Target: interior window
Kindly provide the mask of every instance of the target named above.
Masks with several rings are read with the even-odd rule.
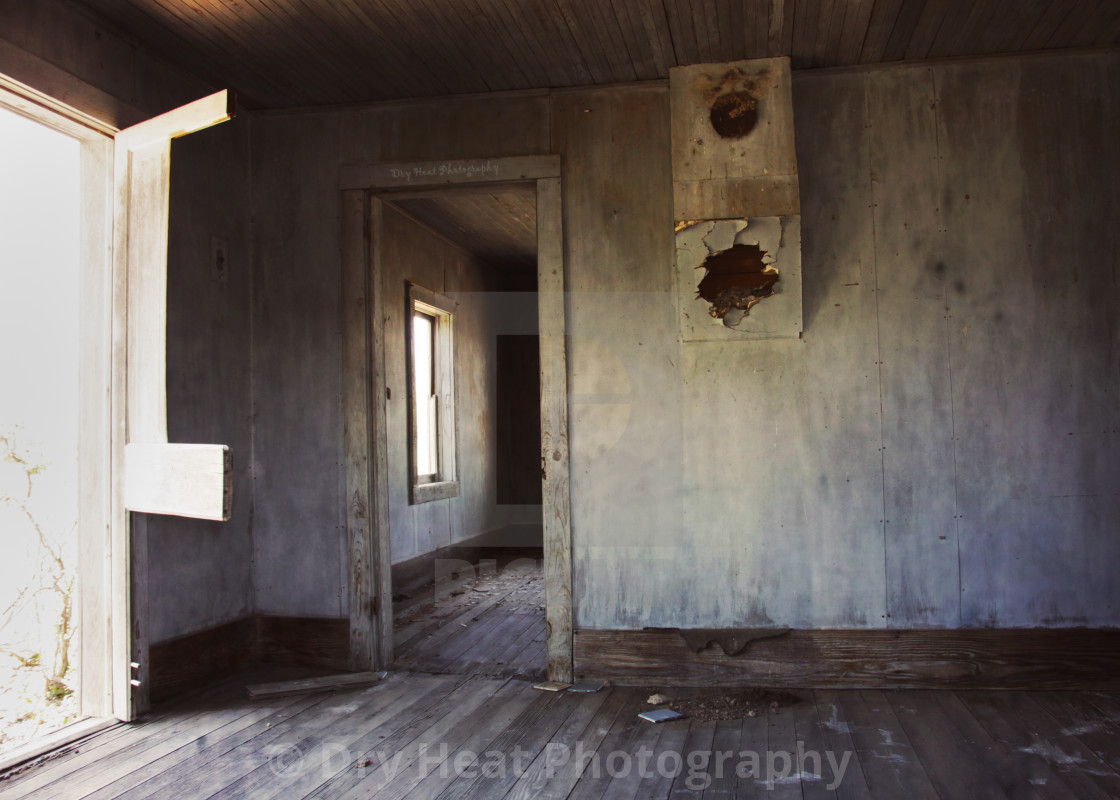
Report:
[[[453,314],[455,302],[446,297],[417,286],[411,286],[409,292],[409,309],[412,321],[409,331],[408,361],[409,365],[410,454],[412,482],[411,496],[413,504],[456,496],[459,492],[456,467],[454,360],[453,353]]]

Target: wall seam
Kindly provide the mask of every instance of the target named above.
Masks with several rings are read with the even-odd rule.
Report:
[[[874,295],[876,338],[876,360],[879,403],[881,500],[881,518],[879,522],[883,544],[884,610],[884,626],[889,628],[890,608],[888,547],[887,530],[887,517],[884,416],[879,284],[878,279],[878,247],[875,192],[875,174],[871,133],[873,123],[870,116],[869,93],[869,80],[866,74],[863,78],[865,125],[868,157],[870,205],[872,233],[872,267],[874,274]]]
[[[251,614],[259,613],[257,581],[257,547],[255,531],[255,511],[257,491],[256,478],[257,411],[256,402],[256,378],[257,374],[256,353],[255,277],[256,267],[256,224],[257,202],[254,171],[253,149],[255,134],[255,121],[252,115],[248,115],[246,121],[247,190],[249,195],[248,221],[246,235],[246,250],[248,266],[249,362],[249,448],[247,468],[248,472],[249,506],[247,528],[250,551],[249,575],[250,583],[249,610]]]
[[[952,351],[949,298],[946,282],[942,281],[942,295],[944,312],[946,360],[949,384],[949,401],[951,428],[951,447],[953,467],[953,521],[956,544],[958,587],[958,627],[963,627],[963,580],[960,542],[959,473],[957,462],[957,440],[955,424],[955,400],[952,361]],[[935,161],[938,193],[937,212],[937,226],[939,237],[943,237],[946,232],[943,207],[945,192],[940,166],[942,158],[940,151],[940,99],[937,89],[935,73],[932,67],[929,71],[931,93],[933,97],[934,131],[935,135]],[[941,238],[940,254],[945,255],[945,239]]]

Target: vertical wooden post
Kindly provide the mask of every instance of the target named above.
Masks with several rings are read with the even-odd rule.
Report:
[[[370,323],[368,316],[370,297],[366,192],[359,190],[342,191],[342,363],[347,524],[349,564],[350,668],[356,670],[366,670],[374,667],[376,646],[374,597],[373,522],[369,456],[371,451],[368,365],[370,361]]]
[[[103,717],[113,715],[112,584],[112,496],[120,488],[112,470],[111,439],[113,412],[123,410],[112,397],[111,370],[113,321],[112,292],[112,185],[113,151],[111,140],[101,135],[81,141],[81,254],[79,339],[81,356],[78,368],[79,417],[78,462],[79,466],[78,549],[76,619],[79,648],[79,712],[82,716]]]
[[[537,180],[538,277],[540,344],[544,563],[547,637],[547,669],[549,680],[571,681],[573,677],[573,629],[568,437],[566,332],[561,183],[559,177]]]
[[[371,354],[369,369],[370,390],[372,398],[370,428],[372,444],[372,486],[374,534],[373,545],[377,639],[377,666],[386,667],[393,661],[393,620],[391,570],[391,547],[389,515],[387,398],[385,345],[384,340],[385,310],[385,289],[383,280],[382,257],[383,204],[378,198],[370,197],[368,211],[369,258],[367,265],[370,286],[369,323]]]
[[[350,667],[356,671],[387,665],[392,659],[392,614],[385,428],[385,392],[383,338],[383,301],[380,281],[379,236],[381,224],[381,203],[360,189],[342,191],[342,299],[343,395],[347,522],[349,559]]]

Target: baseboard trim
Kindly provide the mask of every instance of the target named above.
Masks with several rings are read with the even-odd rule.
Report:
[[[678,631],[672,629],[616,630],[582,629],[574,637],[575,670],[579,678],[605,678],[621,685],[654,686],[750,686],[784,688],[844,687],[849,688],[931,688],[1120,690],[1120,629],[834,630],[795,630],[781,636],[753,641],[737,656],[727,656],[714,644],[697,653],[686,645]]]
[[[303,666],[345,670],[349,668],[350,618],[322,618],[257,615],[256,659],[268,663],[297,664]]]
[[[254,615],[201,631],[153,644],[150,648],[149,694],[151,703],[162,703],[225,677],[232,671],[252,662],[293,664],[317,668],[344,670],[349,668],[349,618],[319,618]]]

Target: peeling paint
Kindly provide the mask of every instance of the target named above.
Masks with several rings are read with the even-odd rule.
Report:
[[[730,341],[740,338],[781,338],[798,336],[801,327],[800,217],[760,217],[693,221],[676,233],[677,266],[683,341]]]

